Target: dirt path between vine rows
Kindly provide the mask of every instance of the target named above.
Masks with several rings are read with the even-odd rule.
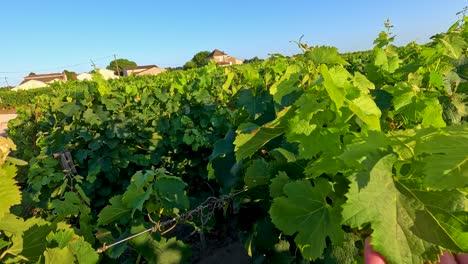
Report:
[[[6,133],[8,121],[17,117],[17,114],[1,114],[0,117],[0,136],[6,136]]]

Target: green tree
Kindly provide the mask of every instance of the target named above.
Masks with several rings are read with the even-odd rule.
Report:
[[[202,67],[208,64],[210,60],[209,61],[208,57],[210,54],[210,52],[208,51],[201,51],[197,53],[196,53],[191,60],[186,63],[185,62],[184,69],[188,69]]]
[[[77,73],[72,71],[64,70],[64,72],[67,78],[67,80],[76,80],[77,74]]]
[[[187,62],[186,62],[183,67],[184,70],[190,69],[197,68],[197,64],[191,60]]]
[[[244,60],[244,63],[254,63],[263,61],[263,60],[259,58],[257,56],[253,57],[254,58]]]
[[[124,68],[129,67],[133,67],[138,65],[133,61],[131,61],[127,59],[119,58],[120,59],[112,60],[106,68],[107,69],[112,70],[120,75],[123,75],[121,74]],[[118,65],[118,69],[117,71],[117,67]]]
[[[209,57],[210,53],[209,51],[202,51],[197,53],[196,53],[192,59],[192,60],[197,66],[198,67],[202,67],[208,64],[209,62],[208,55]]]

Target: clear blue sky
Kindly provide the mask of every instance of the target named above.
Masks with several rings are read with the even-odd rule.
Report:
[[[414,40],[421,44],[427,42],[430,36],[445,30],[459,18],[455,14],[468,4],[467,0],[427,0],[423,1],[407,0],[368,1],[308,0],[268,1],[261,0],[211,1],[152,1],[148,0],[132,1],[83,0],[79,1],[29,0],[2,1],[0,17],[0,87],[5,85],[4,76],[8,77],[10,84],[17,85],[31,70],[36,73],[61,72],[64,66],[81,65],[64,68],[72,71],[81,72],[92,70],[88,60],[93,59],[98,67],[105,67],[114,55],[135,61],[139,65],[156,64],[162,67],[181,66],[198,51],[220,49],[235,57],[246,59],[256,56],[264,58],[270,53],[294,54],[300,51],[290,42],[305,34],[304,41],[312,45],[330,45],[338,47],[341,52],[370,49],[376,36],[383,28],[383,22],[390,17],[396,36],[396,44],[402,45]]]

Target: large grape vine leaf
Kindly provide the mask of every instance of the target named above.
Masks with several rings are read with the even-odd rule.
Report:
[[[348,194],[346,195],[348,199],[343,207],[343,223],[355,227],[362,227],[369,222],[373,230],[372,239],[372,244],[375,250],[381,254],[392,263],[422,263],[424,260],[437,258],[439,251],[437,247],[431,243],[423,240],[414,234],[411,230],[415,223],[415,212],[413,206],[414,202],[410,199],[400,193],[394,183],[392,175],[392,169],[396,159],[396,155],[390,154],[377,161],[373,167],[368,170],[369,176],[367,185],[363,187],[358,183],[359,179],[353,176]]]
[[[454,126],[448,127],[440,131],[428,130],[423,130],[415,136],[419,138],[415,147],[415,155],[421,156],[424,166],[425,181],[428,187],[439,190],[448,189],[460,188],[468,185],[468,125]]]
[[[292,235],[297,232],[295,241],[305,258],[311,260],[316,259],[322,255],[326,245],[326,238],[329,237],[333,243],[338,245],[343,241],[344,234],[340,224],[340,213],[339,206],[332,206],[327,203],[326,199],[331,191],[331,186],[328,181],[320,180],[316,181],[314,188],[308,180],[302,180],[285,184],[283,189],[287,197],[281,197],[275,198],[271,207],[270,212],[273,224],[288,235]]]

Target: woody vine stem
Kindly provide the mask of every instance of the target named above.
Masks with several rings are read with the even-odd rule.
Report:
[[[172,230],[177,224],[177,223],[190,221],[194,216],[199,215],[201,221],[203,225],[213,216],[215,210],[218,209],[223,208],[225,204],[229,202],[233,197],[238,195],[248,190],[245,189],[232,193],[228,195],[224,195],[218,198],[214,197],[210,197],[206,199],[203,203],[194,209],[171,219],[161,222],[156,222],[152,220],[150,215],[148,215],[149,219],[155,225],[148,229],[135,234],[123,239],[115,242],[109,245],[103,244],[104,245],[95,251],[98,253],[102,253],[110,248],[144,234],[148,233],[152,233],[162,231],[161,234],[162,236]]]

